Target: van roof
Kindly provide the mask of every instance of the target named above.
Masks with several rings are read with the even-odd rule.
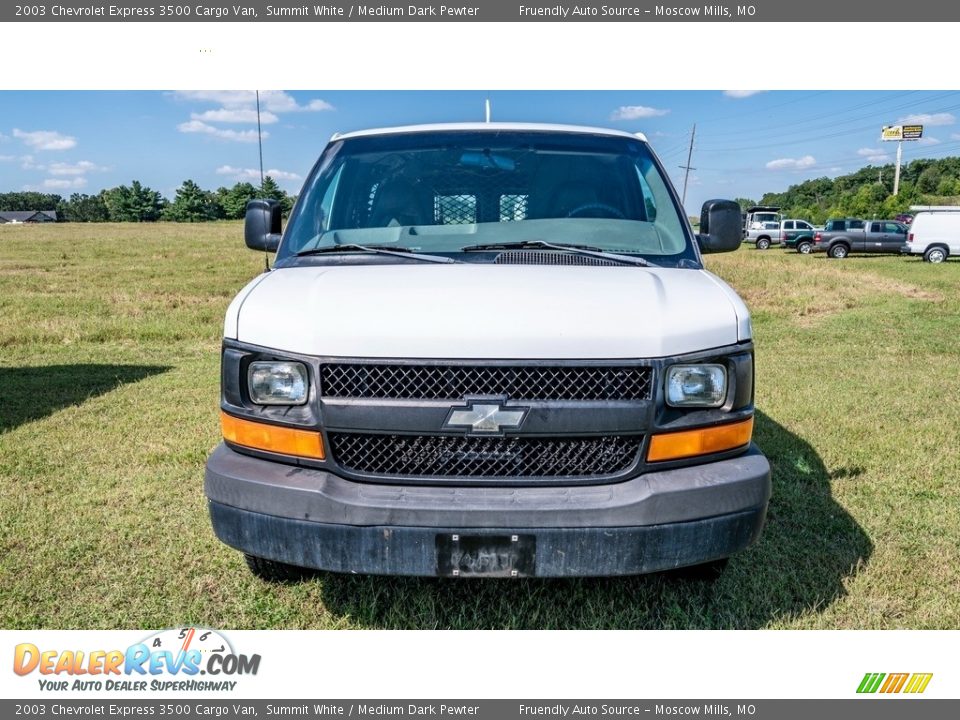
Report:
[[[468,123],[445,123],[416,125],[371,129],[334,134],[330,141],[368,136],[428,132],[450,132],[463,131],[486,132],[502,132],[506,131],[571,133],[627,137],[647,142],[646,136],[642,133],[631,133],[620,130],[605,128],[558,124],[503,122],[472,122]]]

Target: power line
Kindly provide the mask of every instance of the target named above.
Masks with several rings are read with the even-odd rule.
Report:
[[[686,165],[680,167],[685,170],[684,179],[682,198],[682,204],[685,205],[686,196],[688,184],[689,171],[697,168],[692,168],[690,164],[692,157],[692,153],[696,132],[696,123],[694,123],[691,134]]]
[[[863,116],[825,123],[809,124],[805,121],[783,124],[781,128],[800,125],[805,125],[799,129],[769,133],[762,133],[749,132],[751,139],[760,140],[775,140],[780,137],[787,138],[793,137],[799,132],[818,132],[817,136],[790,141],[794,143],[826,137],[836,137],[848,133],[850,134],[874,127],[877,122],[883,123],[882,119],[878,119],[869,125],[850,128],[841,132],[824,135],[818,130],[840,127],[865,120]],[[916,103],[912,101],[887,108],[882,112],[889,113],[916,107]],[[720,151],[720,147],[713,147],[714,143],[708,142],[700,147],[706,152],[715,152]],[[736,150],[749,149],[759,149],[763,147],[772,147],[776,145],[789,144],[784,142],[778,142],[773,145],[752,146],[743,148],[735,148]],[[933,113],[942,112],[960,107],[960,105],[953,105],[929,111]],[[951,92],[923,101],[928,103],[933,99],[941,99],[949,95],[955,95],[957,92]],[[710,138],[720,137],[720,134],[710,134]],[[730,149],[724,146],[723,150]]]

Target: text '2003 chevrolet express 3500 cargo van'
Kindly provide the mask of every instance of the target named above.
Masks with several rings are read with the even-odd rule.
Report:
[[[611,130],[562,126],[490,123],[406,127],[333,136],[308,178],[281,236],[281,209],[272,201],[250,201],[244,231],[249,247],[277,252],[273,268],[250,282],[228,306],[222,352],[221,443],[208,460],[205,487],[216,535],[245,554],[252,571],[267,579],[293,578],[304,568],[356,573],[437,576],[599,576],[634,574],[718,562],[753,543],[762,528],[770,493],[770,465],[752,442],[754,408],[752,327],[746,306],[729,286],[703,268],[702,253],[736,250],[741,240],[740,208],[729,200],[704,203],[699,234],[695,236],[663,168],[642,136]]]

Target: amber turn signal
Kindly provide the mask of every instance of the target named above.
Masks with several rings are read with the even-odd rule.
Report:
[[[752,438],[753,417],[744,420],[727,424],[691,430],[652,435],[647,457],[648,463],[686,458],[734,449],[747,445]]]
[[[325,456],[322,437],[318,431],[297,429],[240,419],[221,412],[221,421],[222,433],[225,440],[244,447],[276,453],[322,460]]]

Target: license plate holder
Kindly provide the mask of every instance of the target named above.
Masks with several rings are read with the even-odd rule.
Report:
[[[452,533],[445,533],[436,535],[437,574],[446,577],[528,577],[535,575],[536,537],[531,534],[487,535]]]

